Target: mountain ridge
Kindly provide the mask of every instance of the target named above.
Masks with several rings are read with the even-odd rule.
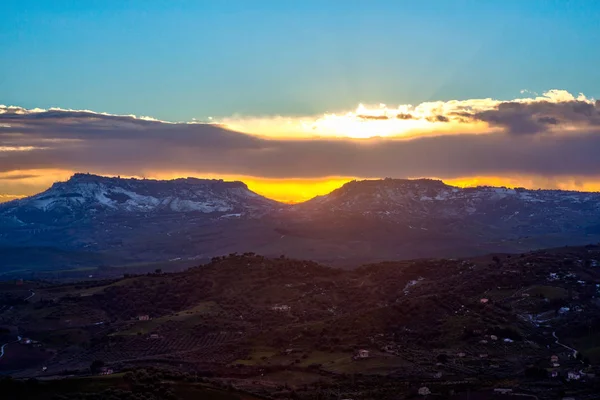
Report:
[[[88,173],[76,172],[68,180],[55,182],[47,189],[36,194],[11,200],[0,204],[0,208],[10,204],[14,204],[41,195],[46,192],[73,183],[114,182],[149,184],[177,184],[204,185],[222,185],[234,188],[244,189],[281,206],[298,206],[314,202],[360,189],[396,186],[407,188],[421,187],[431,190],[452,190],[456,192],[466,192],[480,190],[491,190],[496,189],[511,193],[528,192],[538,192],[572,194],[591,194],[600,193],[596,191],[582,191],[574,190],[515,187],[484,185],[462,187],[450,185],[440,179],[426,178],[392,178],[370,179],[356,179],[347,182],[327,194],[319,195],[307,200],[295,203],[287,203],[261,195],[253,191],[241,180],[230,180],[196,177],[184,177],[169,179],[139,178],[101,175]]]
[[[563,245],[582,245],[600,241],[600,193],[551,190],[536,190],[489,187],[457,188],[433,179],[392,179],[352,181],[326,195],[293,205],[278,202],[252,192],[243,182],[182,178],[169,181],[113,178],[87,174],[77,174],[67,181],[58,183],[40,194],[0,205],[0,246],[39,247],[73,251],[86,251],[102,254],[98,259],[122,260],[129,263],[163,261],[177,258],[204,259],[236,252],[255,252],[271,256],[287,255],[337,265],[345,265],[389,259],[468,256],[493,252],[519,252]]]

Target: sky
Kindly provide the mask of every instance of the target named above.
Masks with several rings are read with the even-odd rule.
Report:
[[[457,185],[487,184],[589,190],[600,189],[600,166],[593,160],[597,144],[600,52],[594,50],[600,42],[600,2],[580,0],[476,1],[459,0],[379,1],[184,1],[126,1],[4,0],[0,17],[0,122],[0,202],[33,194],[77,171],[116,175],[157,177],[200,176],[245,180],[253,190],[290,203],[325,193],[351,179],[393,177],[436,177]]]

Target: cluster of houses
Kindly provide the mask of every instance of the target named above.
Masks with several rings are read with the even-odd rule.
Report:
[[[100,370],[99,376],[100,375],[112,375],[114,372],[115,371],[111,368],[107,367],[102,367]]]
[[[568,367],[561,369],[560,357],[557,355],[551,355],[550,360],[549,376],[552,378],[557,378],[561,377],[561,373],[568,381],[578,381],[584,378],[596,378],[594,373],[585,372],[582,368],[578,370],[576,367],[580,367],[582,365],[578,363],[575,365],[571,362],[571,368]],[[567,361],[571,361],[573,360],[569,360],[572,356],[570,353],[567,357],[566,355]]]
[[[34,347],[41,347],[42,345],[42,343],[38,341],[30,339],[31,338],[21,338],[19,342],[20,344],[25,345],[30,345]]]

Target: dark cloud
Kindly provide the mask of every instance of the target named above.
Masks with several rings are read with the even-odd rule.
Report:
[[[404,120],[408,120],[413,119],[413,115],[405,113],[400,113],[396,115],[396,118],[399,119]]]
[[[493,126],[504,127],[509,133],[518,134],[534,134],[548,131],[551,125],[574,125],[580,127],[595,127],[600,126],[600,107],[598,101],[593,104],[586,101],[573,100],[560,102],[538,101],[525,103],[521,102],[503,102],[493,109],[472,113],[459,113],[462,118],[467,117],[486,122]]]
[[[537,122],[541,124],[557,125],[559,122],[556,118],[552,117],[542,117],[538,118]]]
[[[14,175],[11,175],[0,177],[0,181],[10,181],[21,180],[40,177],[39,176],[41,175],[29,174],[18,174]]]
[[[425,118],[430,122],[449,122],[450,120],[449,118],[443,115],[436,115],[436,116]]]
[[[361,119],[370,120],[388,120],[389,118],[388,116],[384,115],[357,115],[357,118]]]
[[[51,168],[111,174],[140,175],[150,172],[169,171],[246,175],[277,178],[339,176],[379,177],[386,176],[402,177],[433,176],[443,178],[479,175],[526,174],[548,176],[600,176],[600,135],[593,129],[575,134],[554,135],[548,138],[525,135],[509,135],[502,133],[475,135],[459,134],[423,137],[408,140],[377,138],[366,140],[334,139],[265,139],[227,130],[220,126],[207,124],[174,124],[80,112],[54,111],[48,115],[41,113],[34,115],[0,114],[0,142],[4,146],[33,146],[33,150],[0,152],[0,172]],[[513,133],[542,132],[549,127],[559,127],[568,119],[572,121],[577,115],[591,127],[598,110],[572,105],[567,109],[546,105],[529,115],[530,105],[506,103],[487,114],[479,113],[478,118],[508,128]]]

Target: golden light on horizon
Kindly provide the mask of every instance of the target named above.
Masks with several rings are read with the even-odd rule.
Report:
[[[545,177],[524,175],[524,176],[503,177],[501,176],[479,176],[459,178],[441,179],[448,185],[464,188],[468,187],[487,186],[515,188],[524,188],[532,190],[542,189],[565,190],[571,191],[600,192],[600,178],[592,178],[584,179],[577,177]]]
[[[355,110],[329,113],[320,115],[296,117],[290,116],[268,116],[260,117],[254,116],[248,117],[240,116],[223,118],[218,121],[221,125],[231,130],[265,138],[272,138],[283,140],[326,138],[349,139],[390,138],[407,139],[425,136],[435,136],[451,134],[472,134],[489,133],[498,130],[481,121],[472,120],[467,123],[453,117],[446,117],[446,114],[450,115],[454,105],[441,102],[423,103],[415,107],[411,105],[402,105],[395,107],[389,107],[385,104],[369,105],[359,104]]]
[[[235,175],[225,175],[213,173],[206,173],[172,171],[148,172],[135,178],[143,178],[168,180],[179,178],[193,177],[211,179],[222,179],[228,181],[243,181],[249,189],[261,195],[274,200],[290,204],[299,203],[321,195],[325,195],[342,186],[349,181],[365,179],[360,177],[285,178],[269,178]],[[554,189],[584,191],[600,191],[600,177],[545,177],[525,175],[513,176],[479,176],[452,178],[440,178],[448,185],[459,187],[492,186],[502,186],[511,188],[522,187],[529,189]],[[0,203],[18,198],[32,195],[42,192],[58,181],[66,181],[75,171],[52,169],[37,169],[35,170],[23,170],[0,173]],[[104,174],[108,176],[117,176],[113,174]],[[121,175],[123,178],[134,177]]]
[[[246,183],[249,189],[268,198],[282,202],[291,204],[306,201],[318,196],[327,194],[340,187],[355,178],[330,178],[308,179],[271,179],[249,178],[241,178],[242,181]]]

